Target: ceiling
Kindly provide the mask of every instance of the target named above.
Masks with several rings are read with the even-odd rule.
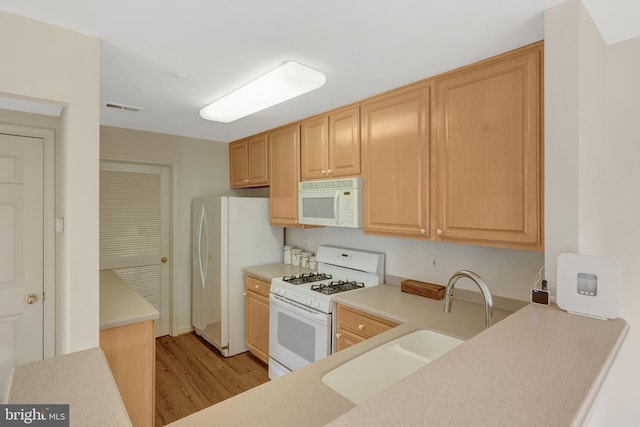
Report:
[[[100,38],[100,76],[101,124],[227,142],[279,126],[542,39],[543,35],[543,11],[563,0],[345,0],[306,1],[294,0],[172,0],[0,0],[0,9]],[[198,109],[289,60],[295,60],[324,72],[327,78],[324,86],[310,93],[228,124],[210,122],[199,117]],[[105,108],[104,103],[114,103],[143,108],[138,112]],[[585,0],[587,6],[615,3],[629,0]],[[612,8],[608,7],[603,13],[611,21]]]

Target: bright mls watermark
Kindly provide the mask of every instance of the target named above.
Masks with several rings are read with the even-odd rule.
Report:
[[[0,404],[0,427],[27,426],[50,427],[69,427],[69,404],[63,404],[39,405],[31,404]]]

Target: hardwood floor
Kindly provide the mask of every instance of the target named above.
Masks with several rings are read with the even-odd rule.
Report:
[[[238,394],[268,381],[267,366],[248,352],[233,357],[225,358],[212,346],[193,333],[189,333],[175,337],[167,336],[156,339],[156,427],[162,426]]]

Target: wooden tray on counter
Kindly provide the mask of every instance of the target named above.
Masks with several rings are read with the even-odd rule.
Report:
[[[405,280],[401,282],[401,291],[407,293],[424,297],[437,300],[444,298],[445,292],[445,286],[414,280]]]

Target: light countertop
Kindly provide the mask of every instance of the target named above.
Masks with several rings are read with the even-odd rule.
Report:
[[[15,367],[12,372],[5,404],[69,404],[69,417],[71,426],[132,426],[103,352],[98,347],[87,350],[73,353]]]
[[[283,276],[296,275],[304,273],[308,273],[312,271],[311,269],[290,265],[292,264],[275,263],[273,264],[268,264],[248,267],[243,270],[245,274],[263,281],[269,282],[274,278]]]
[[[111,270],[100,270],[100,329],[105,329],[122,326],[147,320],[157,320],[159,317],[159,312],[140,295],[136,291],[131,288]]]
[[[381,285],[337,296],[335,301],[404,323],[393,329],[296,371],[177,421],[172,426],[207,426],[213,423],[232,426],[249,425],[271,426],[326,425],[344,426],[401,425],[495,425],[581,425],[627,333],[628,325],[623,319],[605,321],[571,315],[553,306],[528,305],[513,314],[503,310],[495,310],[493,327],[484,330],[484,306],[455,299],[451,313],[443,313],[443,300],[436,301],[400,292],[400,286]],[[468,341],[358,406],[331,389],[321,381],[323,375],[359,355],[384,343],[418,329],[433,329]],[[246,274],[268,281],[268,271],[257,268]],[[540,406],[545,408],[544,418],[540,420]]]

